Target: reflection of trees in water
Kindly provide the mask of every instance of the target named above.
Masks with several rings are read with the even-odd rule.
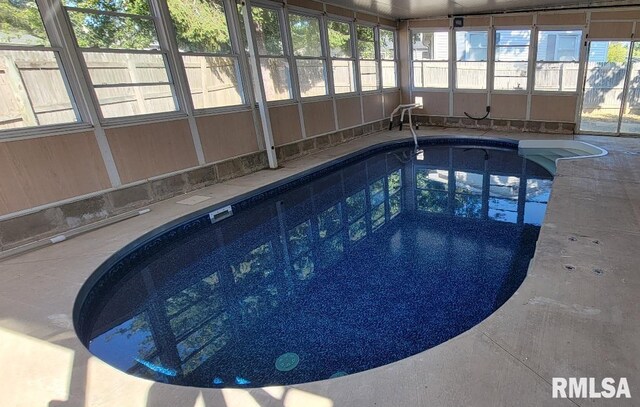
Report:
[[[458,216],[473,218],[480,218],[482,213],[482,196],[462,193],[456,193],[454,205],[455,205],[455,214]]]

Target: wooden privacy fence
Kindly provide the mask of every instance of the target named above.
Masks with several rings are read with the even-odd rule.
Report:
[[[537,63],[535,76],[536,84],[536,90],[545,91],[575,91],[579,73],[578,63]],[[414,82],[417,87],[431,87],[448,88],[448,75],[449,63],[445,61],[414,61],[413,66]],[[494,89],[510,90],[523,89],[527,86],[527,63],[510,63],[500,62],[495,64],[494,73]],[[455,74],[457,89],[486,89],[487,62],[478,62],[458,61]]]
[[[77,118],[55,55],[52,51],[0,51],[0,129],[74,122]],[[118,117],[138,114],[174,111],[177,107],[163,57],[159,54],[128,54],[91,52],[84,55],[89,75],[96,86],[96,94],[105,117]],[[243,100],[238,78],[237,62],[234,58],[184,55],[183,60],[195,107],[200,108],[239,105]],[[627,67],[623,63],[599,62],[588,64],[583,107],[585,111],[620,107]],[[559,91],[574,91],[578,80],[578,63],[536,63],[535,82],[536,90]],[[417,87],[448,87],[448,61],[414,61],[413,66],[414,80]],[[273,100],[289,98],[289,67],[276,60],[276,64],[262,64],[266,90]],[[486,62],[459,62],[456,77],[459,87],[473,89],[486,83]],[[375,89],[378,76],[386,83],[395,83],[395,71],[393,63],[384,65],[379,74],[376,61],[361,61],[361,79],[364,90]],[[333,61],[333,75],[337,93],[349,92],[355,89],[354,61]],[[520,66],[516,63],[499,66],[494,81],[505,89],[527,80]],[[325,73],[321,64],[305,67],[299,72],[308,79],[304,86],[313,94],[323,94]],[[626,104],[627,111],[640,109],[640,72],[633,64]]]
[[[74,122],[76,115],[60,69],[54,53],[49,51],[0,51],[0,129]],[[83,54],[89,75],[94,86],[97,98],[105,117],[120,117],[130,115],[171,111],[176,110],[177,106],[162,55],[88,52]],[[235,59],[226,57],[184,56],[184,63],[195,107],[202,108],[243,104],[238,82]]]
[[[0,129],[75,122],[77,117],[55,54],[50,51],[0,51]],[[83,57],[103,115],[107,118],[172,111],[178,109],[163,55],[159,54],[84,52]],[[183,61],[194,105],[196,109],[238,105],[243,103],[242,91],[239,84],[237,60],[231,57],[183,55]],[[289,67],[278,59],[263,59],[261,65],[265,82],[265,89],[270,100],[290,99]],[[326,91],[326,68],[320,60],[298,65],[301,89],[305,96],[324,95]],[[378,72],[378,61],[361,61],[361,81],[364,90],[376,90],[379,77],[386,84],[396,84],[395,73],[395,61],[383,61],[382,72]],[[333,75],[336,93],[355,92],[354,61],[333,61]]]
[[[76,115],[71,102],[54,53],[49,51],[1,51],[0,56],[0,129],[17,128],[21,127],[62,123],[76,122]]]
[[[625,63],[601,62],[595,62],[587,64],[587,75],[585,83],[583,110],[587,112],[600,109],[619,109],[622,102],[622,95],[624,90],[627,67]],[[627,98],[625,102],[625,111],[637,111],[640,107],[640,72],[635,64],[631,65],[632,72],[631,72],[628,85]]]

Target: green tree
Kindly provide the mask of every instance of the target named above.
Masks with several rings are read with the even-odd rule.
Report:
[[[608,48],[607,57],[607,62],[616,63],[626,63],[628,56],[629,50],[628,46],[622,43],[616,42],[611,42]]]
[[[357,28],[357,43],[359,54],[360,59],[375,59],[375,48],[374,31],[372,27],[358,25]]]
[[[28,45],[45,46],[49,44],[42,20],[35,1],[31,0],[0,0],[0,43],[5,43],[17,45]]]
[[[317,57],[322,57],[320,34],[319,23],[317,18],[304,16],[295,14],[290,14],[289,18],[292,42],[294,55],[298,56]]]
[[[209,1],[205,0],[167,0],[167,2],[176,32],[178,44],[181,50],[199,52],[226,53],[231,52],[231,46],[223,2],[213,0]]]
[[[259,7],[256,6],[251,8],[252,14],[252,18],[255,29],[255,39],[258,45],[258,52],[262,55],[283,55],[283,48],[280,29],[280,25],[277,11],[272,9]]]
[[[331,56],[339,58],[348,58],[352,57],[350,27],[348,23],[333,21],[328,21],[328,39],[330,47]]]
[[[144,18],[113,16],[109,15],[88,13],[70,10],[69,14],[79,46],[87,48],[145,49],[158,47],[155,28],[152,21]],[[120,12],[146,16],[150,14],[149,5],[146,0],[83,0],[75,1],[67,0],[67,6],[103,11]]]

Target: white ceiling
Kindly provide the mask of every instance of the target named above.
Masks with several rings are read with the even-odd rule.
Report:
[[[606,1],[596,0],[323,0],[329,3],[356,10],[399,19],[406,19],[432,17],[452,15],[463,15],[483,13],[499,13],[507,11],[518,11],[549,8],[564,8],[576,6],[589,7],[604,5],[618,5],[639,4],[639,1],[619,0]]]

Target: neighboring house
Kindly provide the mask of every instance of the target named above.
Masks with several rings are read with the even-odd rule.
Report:
[[[572,31],[560,32],[549,32],[551,33],[542,36],[538,44],[537,60],[546,61],[579,61],[581,32]],[[413,38],[414,59],[433,60],[446,60],[448,51],[447,32],[416,32]],[[487,60],[487,33],[483,31],[463,31],[464,35],[456,35],[457,60],[478,61]],[[504,30],[500,35],[499,44],[527,45],[518,31],[509,32]],[[596,62],[606,62],[608,44],[603,42],[596,42],[591,45],[591,55],[598,57],[592,60]],[[517,55],[518,59],[522,58],[527,59],[528,55]],[[526,53],[526,48],[521,50]]]
[[[580,44],[582,35],[582,31],[550,31],[541,36],[538,44],[537,57],[537,61],[579,61],[580,53]]]
[[[448,32],[416,32],[413,36],[413,49],[414,51],[413,60],[448,60]]]
[[[607,60],[608,50],[609,46],[609,42],[605,41],[598,41],[596,42],[592,42],[590,46],[589,53],[589,62],[606,62]]]
[[[463,35],[456,35],[456,41],[457,59],[461,61],[486,61],[488,53],[487,54],[488,45],[486,32],[482,31],[474,32],[465,31]]]

